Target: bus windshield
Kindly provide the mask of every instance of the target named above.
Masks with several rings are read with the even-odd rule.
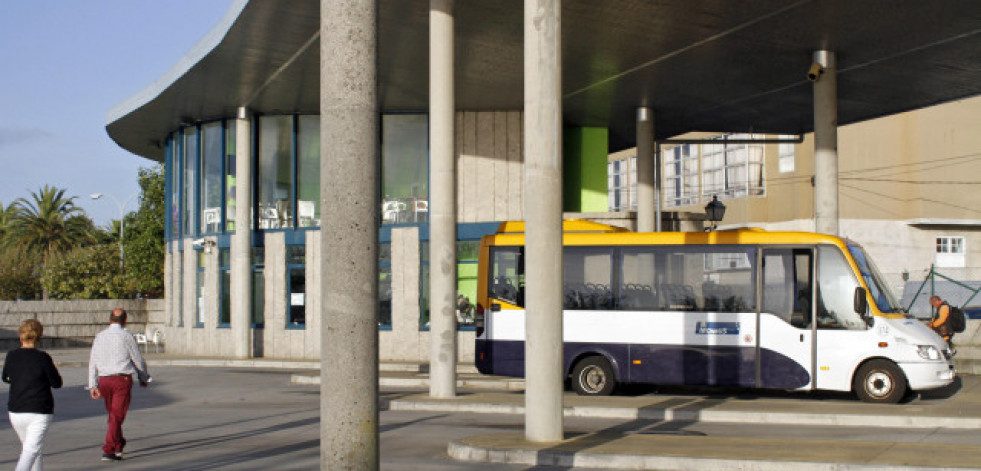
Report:
[[[880,312],[885,313],[901,313],[905,312],[885,282],[881,274],[870,257],[865,253],[864,249],[855,244],[850,243],[846,246],[854,259],[869,290]]]

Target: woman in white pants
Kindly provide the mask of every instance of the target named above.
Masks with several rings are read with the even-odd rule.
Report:
[[[5,382],[10,384],[8,407],[10,422],[22,443],[22,451],[15,471],[42,471],[42,449],[46,433],[53,419],[54,400],[51,389],[61,387],[63,383],[62,379],[50,356],[36,347],[43,332],[43,326],[36,320],[31,319],[23,322],[19,328],[20,348],[8,352],[0,377]]]

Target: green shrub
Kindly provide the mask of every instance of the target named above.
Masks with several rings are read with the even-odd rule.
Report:
[[[93,246],[78,248],[49,262],[40,283],[48,293],[50,299],[119,299],[128,297],[132,290],[121,271],[118,244],[103,244]]]
[[[15,249],[0,250],[0,300],[31,300],[40,298],[42,289],[39,274],[40,258],[27,252]]]

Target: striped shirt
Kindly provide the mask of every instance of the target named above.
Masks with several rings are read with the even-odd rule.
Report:
[[[137,374],[139,381],[146,382],[150,380],[146,364],[140,352],[134,336],[119,324],[110,324],[110,326],[96,335],[92,346],[89,364],[88,389],[98,387],[98,377],[118,375]]]

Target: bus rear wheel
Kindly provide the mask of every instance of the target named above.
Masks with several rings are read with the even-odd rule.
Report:
[[[898,403],[904,396],[907,389],[907,383],[904,374],[893,362],[886,360],[872,360],[861,366],[856,373],[853,382],[853,388],[858,397],[864,402],[879,403]]]
[[[573,374],[571,380],[571,385],[573,389],[578,395],[587,396],[603,396],[610,395],[616,386],[616,382],[613,370],[608,360],[600,356],[591,356],[583,359],[578,362],[573,370]]]

